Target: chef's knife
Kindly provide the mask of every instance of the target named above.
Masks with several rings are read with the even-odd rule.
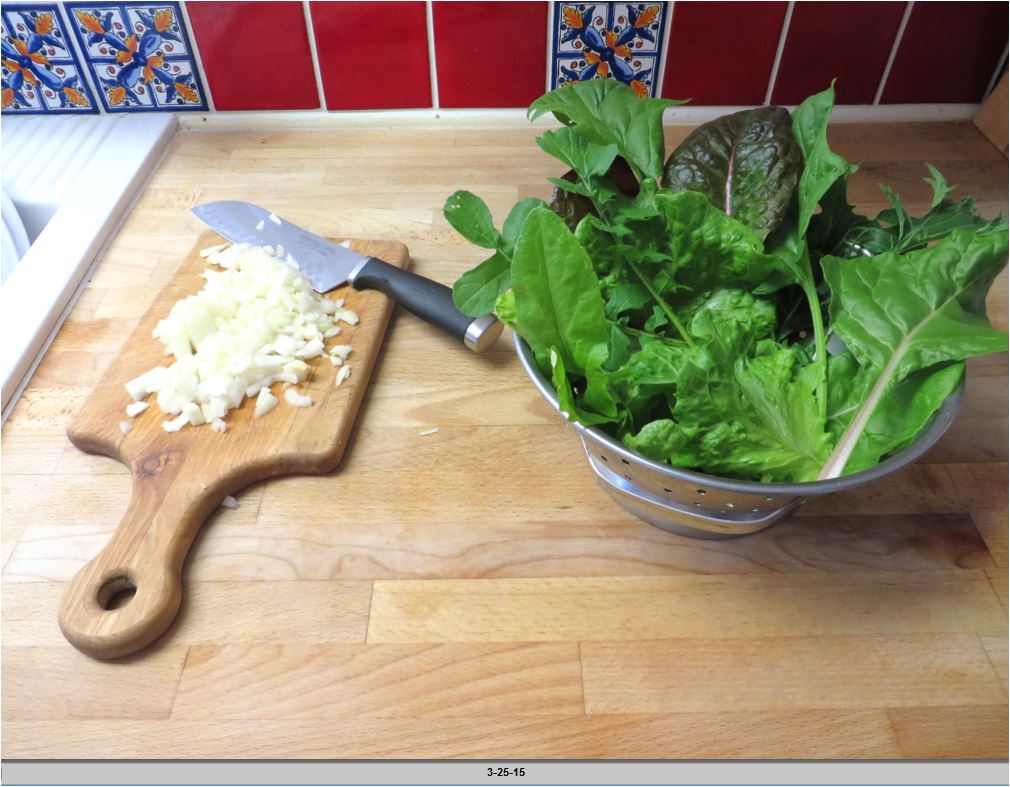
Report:
[[[470,349],[479,353],[490,347],[502,332],[503,324],[491,313],[475,319],[460,312],[454,305],[450,288],[374,257],[364,256],[303,229],[258,206],[243,201],[217,201],[194,207],[193,212],[202,222],[232,242],[274,246],[282,245],[286,254],[290,254],[316,291],[324,293],[346,282],[358,290],[372,289],[384,293],[424,320],[462,341]]]

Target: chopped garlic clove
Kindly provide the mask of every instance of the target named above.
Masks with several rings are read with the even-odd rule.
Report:
[[[278,225],[282,223],[280,218],[271,212],[268,217],[270,221]]]
[[[422,431],[417,434],[420,436],[427,436],[439,433],[440,429],[436,427]]]
[[[222,507],[234,510],[238,508],[239,504],[236,498],[230,495],[225,497],[221,504]]]
[[[341,385],[343,381],[347,379],[350,375],[351,371],[351,367],[349,365],[345,365],[340,367],[340,368],[336,375],[334,383],[335,387]]]
[[[264,221],[260,220],[256,225],[255,228],[257,231],[261,231],[264,229],[265,225]]]

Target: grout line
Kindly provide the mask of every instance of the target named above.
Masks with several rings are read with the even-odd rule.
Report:
[[[425,4],[426,20],[426,32],[429,66],[430,90],[432,103],[432,107],[435,111],[435,118],[440,108],[436,59],[435,38],[433,16],[433,7],[432,0],[426,0]]]
[[[903,38],[906,27],[914,5],[914,0],[908,0],[901,20],[879,84],[873,100],[873,105],[879,105],[895,60],[898,51]]]
[[[980,102],[985,100],[993,90],[1008,58],[1008,47],[1005,46],[1002,54],[997,63],[997,65],[983,95],[980,100]]]
[[[312,19],[310,5],[308,0],[303,0],[302,4],[314,74],[321,111],[326,112],[327,108],[323,83],[316,45],[316,41]]]
[[[795,5],[795,0],[789,0],[771,71],[768,86],[763,104],[768,106],[771,102],[773,91],[777,78],[781,60],[787,38],[793,12]]]
[[[179,5],[184,22],[190,37],[190,42],[194,63],[200,76],[209,112],[217,110],[216,109],[213,99],[209,80],[207,76],[197,42],[195,31],[188,14],[187,4],[184,0],[180,0]]]
[[[557,67],[557,60],[555,56],[554,45],[554,28],[557,23],[556,18],[556,4],[552,0],[548,5],[546,60],[546,77],[544,89],[544,93],[551,92],[553,77]]]
[[[661,96],[664,85],[667,61],[669,56],[670,40],[673,15],[675,3],[671,0],[665,4],[666,8],[666,17],[664,21],[663,32],[663,44],[660,52],[656,53],[659,60],[659,67],[654,77],[654,97]]]

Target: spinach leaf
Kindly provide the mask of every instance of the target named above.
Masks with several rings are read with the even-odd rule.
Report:
[[[546,152],[561,161],[577,173],[581,180],[607,173],[616,157],[618,150],[615,144],[600,145],[592,142],[571,127],[564,127],[556,131],[548,131],[536,139],[538,146]]]
[[[580,423],[588,426],[604,424],[615,420],[614,418],[588,409],[577,402],[575,392],[567,375],[564,363],[556,348],[551,347],[549,351],[549,359],[551,366],[551,378],[557,394],[559,410],[566,415],[567,420]]]
[[[798,205],[797,232],[801,238],[805,236],[810,222],[822,198],[836,181],[853,173],[858,169],[830,149],[826,136],[828,122],[834,103],[835,95],[833,85],[826,90],[808,98],[797,107],[792,116],[792,126],[793,134],[803,154],[804,164],[797,188]]]
[[[443,214],[451,226],[465,238],[475,245],[489,249],[497,248],[500,236],[493,224],[491,214],[485,203],[479,197],[468,191],[460,190],[451,195],[446,201],[443,207]]]
[[[511,281],[511,259],[499,251],[477,266],[461,275],[453,285],[453,302],[460,311],[471,317],[478,317],[491,312],[500,294],[509,288]]]
[[[590,367],[601,366],[606,359],[610,330],[604,311],[604,304],[590,260],[574,236],[559,217],[546,208],[536,208],[528,215],[516,244],[512,267],[512,288],[515,306],[515,327],[529,344],[542,368],[548,371],[549,349],[555,347],[568,373],[585,376]]]
[[[539,207],[545,207],[544,201],[536,198],[527,198],[517,202],[510,211],[503,224],[500,243],[498,247],[499,251],[511,258],[519,235],[526,219],[533,210]]]
[[[459,310],[472,317],[479,317],[492,311],[499,296],[510,287],[511,279],[511,259],[517,237],[528,214],[534,209],[546,205],[542,200],[531,198],[520,201],[511,210],[499,235],[493,225],[490,212],[480,198],[466,191],[458,191],[448,199],[443,210],[445,217],[455,229],[477,245],[485,245],[493,232],[495,253],[476,267],[464,273],[453,285],[453,302]],[[481,237],[483,242],[477,243],[470,235]]]
[[[576,83],[545,94],[530,106],[529,117],[534,120],[547,112],[553,113],[558,120],[568,126],[574,126],[582,137],[589,142],[604,146],[613,144],[635,173],[638,180],[648,178],[659,179],[662,175],[664,145],[662,125],[662,115],[666,108],[685,102],[665,99],[642,99],[628,86],[614,79],[595,79]]]
[[[673,192],[690,191],[702,193],[714,207],[748,226],[762,239],[780,223],[785,214],[803,164],[802,154],[792,134],[789,113],[781,107],[764,107],[727,115],[699,126],[674,151],[666,162],[664,185]]]
[[[978,235],[960,228],[932,247],[903,254],[889,252],[879,256],[848,259],[826,257],[820,262],[832,293],[830,308],[832,326],[863,368],[871,369],[872,384],[863,396],[819,477],[830,478],[843,474],[875,411],[890,389],[914,372],[937,364],[1007,349],[1007,335],[992,328],[985,316],[985,296],[995,277],[1007,265],[1007,236],[1003,232]]]

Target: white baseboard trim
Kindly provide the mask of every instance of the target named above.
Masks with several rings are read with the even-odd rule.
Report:
[[[427,128],[519,128],[531,125],[549,127],[558,125],[551,117],[543,117],[531,124],[524,109],[429,109],[410,110],[352,111],[331,112],[319,111],[272,111],[180,113],[178,119],[181,129],[214,131],[295,130],[320,130],[350,128],[389,128],[404,127]],[[958,121],[970,119],[978,108],[978,104],[897,104],[893,105],[846,105],[835,107],[832,116],[832,122],[919,122]],[[667,110],[663,121],[669,125],[695,125],[749,107],[733,106],[691,107],[681,106]]]

